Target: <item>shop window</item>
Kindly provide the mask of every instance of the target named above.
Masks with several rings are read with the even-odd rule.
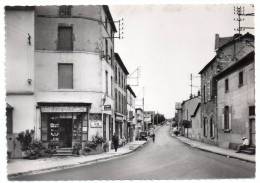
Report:
[[[59,9],[59,15],[64,17],[69,16],[71,16],[71,12],[72,6],[60,6]]]
[[[228,92],[229,90],[229,80],[227,79],[225,79],[225,92]]]
[[[113,119],[110,115],[109,117],[109,140],[112,140],[113,132]]]
[[[58,66],[58,88],[61,89],[73,89],[73,64],[63,63],[59,63]]]
[[[58,29],[58,50],[63,50],[63,51],[67,50],[65,51],[73,50],[73,32],[72,27],[68,26],[59,26]]]
[[[237,86],[241,87],[243,84],[243,71],[242,71],[240,72],[239,73],[239,85]]]

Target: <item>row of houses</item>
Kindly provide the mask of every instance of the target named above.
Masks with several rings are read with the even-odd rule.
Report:
[[[135,100],[136,96],[130,85],[127,84],[127,77],[129,73],[119,54],[115,52],[115,35],[117,31],[108,6],[96,6],[18,6],[5,8],[6,56],[6,102],[8,150],[12,157],[20,157],[19,152],[15,151],[17,134],[26,130],[33,130],[35,139],[40,141],[46,146],[52,142],[57,142],[60,147],[73,147],[74,144],[79,143],[84,147],[85,143],[91,140],[94,135],[102,136],[111,146],[112,134],[117,133],[119,137],[132,142],[135,138],[137,129],[142,128],[143,124],[136,119]]]
[[[206,64],[199,73],[201,77],[201,92],[198,92],[198,96],[191,96],[190,99],[186,100],[181,103],[176,103],[175,108],[176,110],[175,119],[181,130],[182,134],[190,138],[221,147],[235,149],[241,142],[241,137],[248,137],[251,146],[255,147],[255,82],[254,35],[247,33],[242,35],[236,34],[231,37],[220,37],[216,33],[215,40],[215,50],[216,54],[212,60]]]

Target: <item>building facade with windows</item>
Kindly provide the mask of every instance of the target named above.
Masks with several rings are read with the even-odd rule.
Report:
[[[215,77],[217,74],[226,68],[230,65],[236,62],[254,49],[254,36],[248,33],[242,35],[235,35],[231,37],[220,38],[219,36],[216,36],[215,45],[216,56],[198,73],[201,75],[201,116],[203,132],[202,137],[202,141],[212,144],[217,145],[218,143],[218,125],[217,120],[218,122],[217,115],[217,83]],[[212,137],[209,133],[211,128],[215,129]]]
[[[217,111],[219,132],[218,133],[218,140],[219,146],[227,148],[236,148],[241,142],[242,137],[247,137],[249,140],[251,146],[255,146],[255,71],[254,52],[251,52],[245,56],[241,59],[231,65],[216,76],[218,89],[217,94]]]
[[[129,73],[124,64],[121,58],[118,53],[115,53],[114,56],[115,60],[114,65],[114,88],[115,108],[115,112],[114,116],[115,120],[115,131],[117,135],[118,133],[119,138],[123,138],[123,137],[127,138],[127,111],[127,77]]]
[[[127,85],[127,137],[126,137],[128,142],[131,142],[135,140],[136,134],[135,128],[136,126],[135,106],[135,102],[136,96],[135,92],[133,90],[130,85]]]
[[[144,131],[144,112],[142,108],[137,108],[135,109],[136,117],[136,123],[137,121],[136,128],[136,138],[138,138],[141,131]]]
[[[92,136],[97,135],[102,136],[107,140],[111,140],[115,128],[114,121],[114,98],[113,81],[114,73],[113,69],[114,61],[114,36],[116,29],[111,15],[108,6],[37,6],[33,7],[26,7],[26,11],[8,11],[6,16],[7,28],[7,101],[9,107],[13,112],[12,119],[15,133],[29,129],[35,130],[35,138],[42,141],[46,146],[51,142],[57,143],[59,147],[72,147],[76,143],[80,143],[84,147],[85,142],[92,139]],[[12,75],[16,73],[16,80]],[[18,45],[20,49],[14,49]],[[16,34],[18,30],[21,34]],[[14,53],[13,50],[19,50]]]

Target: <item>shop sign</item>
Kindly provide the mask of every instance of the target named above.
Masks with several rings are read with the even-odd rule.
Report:
[[[41,112],[50,113],[59,113],[74,112],[87,112],[87,108],[86,107],[76,106],[50,106],[46,107],[41,107]]]
[[[83,126],[82,130],[83,132],[87,132],[87,126]]]
[[[116,121],[123,121],[123,116],[116,116]]]
[[[104,111],[110,111],[111,109],[111,105],[104,105]]]
[[[91,121],[90,123],[90,127],[93,128],[102,128],[102,122],[100,121]]]

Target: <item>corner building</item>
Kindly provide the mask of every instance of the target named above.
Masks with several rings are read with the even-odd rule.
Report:
[[[35,21],[33,35],[32,41],[35,45],[33,69],[34,73],[33,86],[33,111],[34,117],[26,122],[32,124],[24,129],[18,129],[21,131],[30,128],[35,130],[36,138],[40,140],[46,145],[51,142],[57,142],[59,147],[72,147],[76,143],[81,143],[83,147],[85,142],[92,139],[92,136],[97,134],[109,140],[113,132],[113,118],[114,104],[112,95],[113,93],[113,79],[114,75],[112,66],[113,62],[114,42],[113,38],[116,31],[108,6],[37,6],[33,9],[35,14],[34,21]]]

